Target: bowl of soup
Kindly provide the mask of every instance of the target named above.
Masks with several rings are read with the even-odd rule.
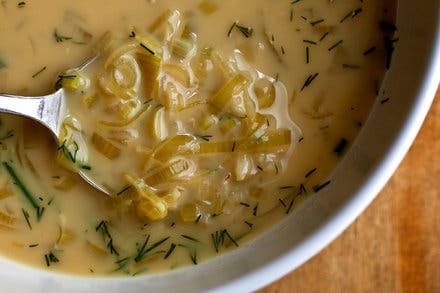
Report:
[[[37,2],[1,2],[0,92],[25,96],[43,95],[58,91],[65,95],[65,108],[58,141],[34,121],[4,114],[0,115],[0,234],[0,276],[4,290],[87,292],[100,290],[109,292],[230,291],[251,291],[263,286],[301,265],[341,233],[370,203],[392,174],[408,149],[427,113],[439,81],[438,1],[430,1],[421,7],[410,1],[266,1],[260,0],[232,1],[203,0],[197,1],[63,1],[43,0]],[[82,179],[79,173],[94,179],[103,191],[95,189]]]

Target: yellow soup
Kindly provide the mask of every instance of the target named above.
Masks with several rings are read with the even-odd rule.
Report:
[[[193,265],[243,245],[288,214],[306,197],[332,184],[327,178],[359,132],[377,95],[381,81],[392,57],[395,1],[344,1],[184,0],[178,1],[164,0],[88,1],[41,0],[20,2],[2,1],[0,8],[0,93],[42,95],[63,87],[68,110],[57,143],[42,126],[20,118],[2,114],[0,128],[0,252],[8,257],[34,266],[72,274],[93,275],[153,273]],[[94,178],[109,194],[102,194],[79,178],[78,171]]]

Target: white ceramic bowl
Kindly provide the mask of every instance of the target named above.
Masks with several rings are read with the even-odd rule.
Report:
[[[2,292],[124,292],[183,292],[206,291],[239,292],[250,291],[261,287],[281,277],[306,261],[322,249],[342,232],[368,205],[375,197],[398,166],[414,139],[429,109],[440,79],[440,37],[439,30],[440,0],[426,0],[421,3],[409,0],[400,0],[398,9],[397,34],[399,38],[391,69],[388,73],[379,98],[368,120],[356,141],[332,176],[332,185],[311,197],[288,217],[248,245],[225,255],[199,265],[168,273],[135,278],[93,279],[59,275],[30,268],[5,260],[0,260],[0,287]],[[386,98],[390,98],[386,104],[379,102]]]

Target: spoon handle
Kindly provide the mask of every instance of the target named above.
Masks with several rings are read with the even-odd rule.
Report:
[[[18,115],[30,118],[42,124],[49,129],[56,138],[58,138],[61,123],[65,113],[65,108],[63,94],[63,90],[61,89],[54,93],[46,96],[34,97],[19,96],[4,94],[0,94],[0,113],[5,113]]]

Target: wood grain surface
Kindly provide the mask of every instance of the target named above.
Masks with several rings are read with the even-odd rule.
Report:
[[[308,262],[282,279],[261,290],[260,293],[288,292],[434,292],[440,292],[440,88],[429,114],[417,138],[406,157],[392,178],[374,202],[342,235],[323,251]]]

